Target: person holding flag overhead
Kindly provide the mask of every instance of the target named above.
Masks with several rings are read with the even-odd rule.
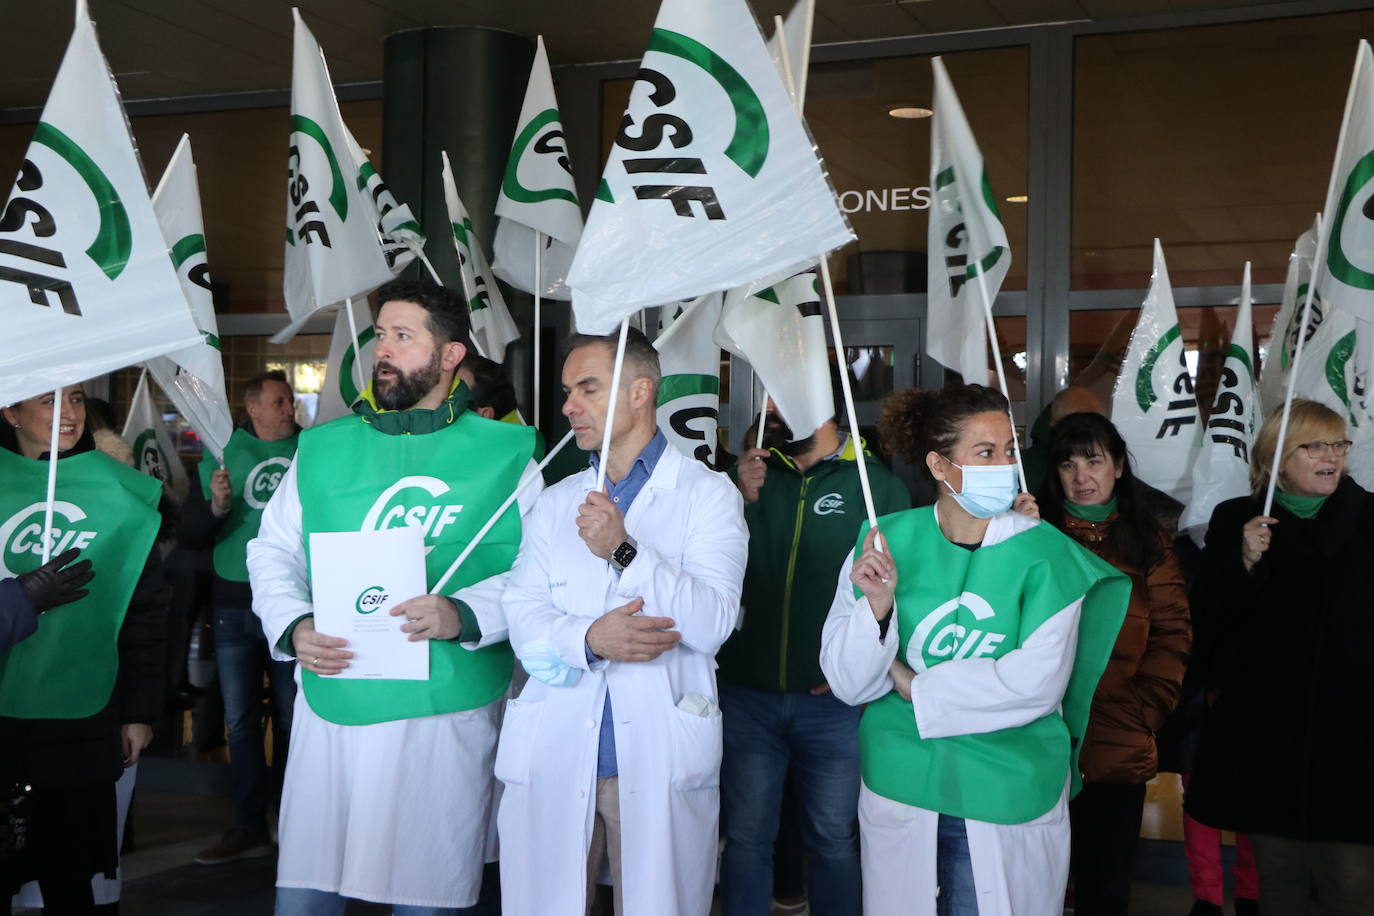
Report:
[[[81,596],[57,612],[44,612],[33,635],[0,652],[0,782],[7,793],[19,786],[29,788],[5,799],[27,823],[23,848],[0,850],[0,908],[7,913],[11,895],[29,881],[38,880],[47,911],[66,914],[95,912],[91,876],[116,872],[119,846],[115,786],[125,768],[137,762],[162,711],[165,628],[161,557],[155,548],[162,484],[97,450],[87,422],[83,389],[77,385],[65,388],[59,405],[51,393],[27,399],[0,409],[0,579],[25,578],[44,565],[42,544],[50,428],[55,410],[58,414],[58,483],[53,507],[52,566],[68,562],[77,548],[94,573]]]
[[[936,505],[881,517],[877,530],[862,530],[854,555],[844,563],[822,638],[821,667],[836,696],[853,705],[866,704],[859,731],[862,778],[859,805],[865,914],[957,914],[1055,916],[1061,912],[1069,862],[1068,801],[1080,785],[1077,759],[1092,696],[1122,622],[1129,595],[1130,580],[1047,524],[1011,509],[1017,494],[1012,435],[1004,396],[979,384],[934,391],[908,391],[889,398],[878,428],[900,455],[922,468],[941,493]]]
[[[296,454],[263,514],[260,533],[248,546],[248,570],[255,603],[277,660],[297,658],[299,682],[280,820],[277,911],[278,915],[341,913],[346,896],[392,905],[396,914],[450,914],[474,905],[478,900],[493,785],[499,704],[510,681],[514,661],[506,644],[505,581],[524,541],[522,521],[541,489],[530,485],[454,573],[454,561],[509,493],[538,476],[533,429],[485,419],[470,410],[469,390],[454,374],[470,347],[468,316],[461,298],[443,287],[395,280],[381,289],[372,380],[352,415],[304,431]],[[348,640],[315,626],[316,592],[325,566],[340,570],[368,564],[368,558],[334,554],[327,565],[320,553],[323,533],[385,533],[408,525],[422,532],[425,582],[431,593],[389,604],[391,617],[404,617],[394,644],[425,643],[428,677],[423,679],[348,677],[354,653]]]
[[[611,381],[617,337],[573,336],[561,376],[568,396],[563,408],[581,448],[594,452],[591,467],[548,488],[534,509],[528,539],[505,598],[513,646],[531,678],[507,708],[495,770],[504,787],[499,814],[503,912],[582,916],[604,852],[615,887],[615,911],[622,916],[704,916],[710,910],[717,845],[722,725],[715,684],[715,656],[736,620],[748,541],[738,492],[728,479],[672,448],[657,425],[655,408],[660,377],[657,351],[634,329],[624,339],[624,369],[619,393]],[[603,428],[614,417],[610,446],[602,446]],[[605,491],[596,488],[599,462],[605,462]]]
[[[287,756],[295,691],[292,663],[272,660],[261,623],[252,612],[252,595],[246,563],[247,544],[258,534],[262,513],[295,454],[299,432],[294,413],[294,393],[283,372],[277,369],[255,375],[243,389],[248,419],[233,432],[225,447],[222,468],[208,455],[198,464],[199,484],[192,488],[178,524],[179,543],[190,549],[213,549],[213,627],[216,648],[215,663],[224,703],[235,804],[235,823],[216,844],[197,853],[194,861],[206,865],[271,854],[274,849],[268,823],[268,808],[277,805]],[[270,685],[274,765],[269,769],[265,756],[261,696],[264,676]]]

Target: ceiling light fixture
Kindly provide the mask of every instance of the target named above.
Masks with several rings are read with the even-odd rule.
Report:
[[[898,106],[890,109],[888,113],[891,117],[901,119],[922,119],[932,117],[933,111],[928,108],[912,106]]]
[[[1028,195],[1021,194],[1023,195],[1015,195],[1004,198],[1007,203],[1028,203]]]

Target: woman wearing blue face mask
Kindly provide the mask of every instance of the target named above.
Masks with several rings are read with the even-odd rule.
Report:
[[[1018,497],[1012,434],[1005,397],[981,385],[894,394],[885,405],[878,429],[887,446],[924,470],[941,495],[935,505],[881,517],[877,533],[863,530],[856,553],[844,567],[823,635],[821,665],[836,696],[852,705],[867,704],[860,727],[862,777],[859,809],[865,916],[1051,915],[1060,913],[1069,864],[1068,799],[1077,789],[1076,749],[1084,733],[1092,696],[1124,617],[1130,580],[1033,515],[1034,501]]]

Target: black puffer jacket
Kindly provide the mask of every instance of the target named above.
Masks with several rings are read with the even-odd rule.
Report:
[[[1206,713],[1186,807],[1195,819],[1214,827],[1314,841],[1374,843],[1374,756],[1370,749],[1369,723],[1374,704],[1374,496],[1346,477],[1313,520],[1300,519],[1275,504],[1272,545],[1250,574],[1245,571],[1240,557],[1241,527],[1262,511],[1262,500],[1247,497],[1222,503],[1214,512],[1192,601],[1195,629],[1194,672],[1216,699]]]

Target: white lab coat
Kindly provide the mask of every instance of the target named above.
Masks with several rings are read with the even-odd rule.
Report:
[[[1024,725],[1059,707],[1073,667],[1081,598],[1044,622],[1022,645],[999,658],[972,658],[942,662],[914,679],[912,690],[916,729],[924,739],[983,733]],[[1025,824],[1003,825],[965,820],[980,916],[1057,916],[1062,910],[1069,863],[1068,774],[1063,794],[1047,813]],[[859,807],[865,916],[935,916],[937,829],[939,813],[883,798],[863,786]],[[875,701],[894,689],[889,669],[901,643],[894,621],[883,640],[867,598],[855,598],[850,576],[853,555],[841,569],[833,603],[822,633],[821,666],[836,697],[854,706]],[[982,543],[988,547],[1036,525],[1037,521],[1012,511],[991,518]]]
[[[623,574],[590,552],[575,526],[578,508],[596,483],[592,469],[569,478],[545,491],[527,527],[523,554],[505,597],[512,644],[518,654],[536,642],[553,648],[564,663],[580,670],[576,684],[555,687],[533,678],[507,708],[495,767],[504,788],[499,815],[503,910],[506,916],[581,916],[585,909],[587,858],[593,823],[599,729],[606,689],[612,696],[622,824],[622,893],[627,916],[704,916],[710,910],[718,836],[719,780],[722,740],[720,715],[697,716],[676,706],[690,692],[717,701],[714,654],[734,628],[748,549],[741,497],[731,481],[668,447],[626,515],[626,531],[638,541],[639,554]],[[682,642],[649,663],[587,662],[585,632],[602,614],[642,596],[645,615],[672,617]]]
[[[494,788],[492,771],[499,726],[499,701],[478,709],[357,726],[333,724],[314,713],[298,685],[280,814],[277,886],[316,889],[381,903],[439,907],[471,907],[478,899]],[[303,546],[297,465],[292,463],[264,512],[258,536],[248,544],[247,560],[255,605],[274,657],[289,661],[276,644],[290,624],[313,611]],[[506,640],[508,631],[501,600],[510,574],[505,572],[449,594],[467,603],[481,624],[481,641],[460,644],[471,650]],[[518,498],[525,523],[543,485],[535,481]],[[521,479],[540,474],[531,461]]]

